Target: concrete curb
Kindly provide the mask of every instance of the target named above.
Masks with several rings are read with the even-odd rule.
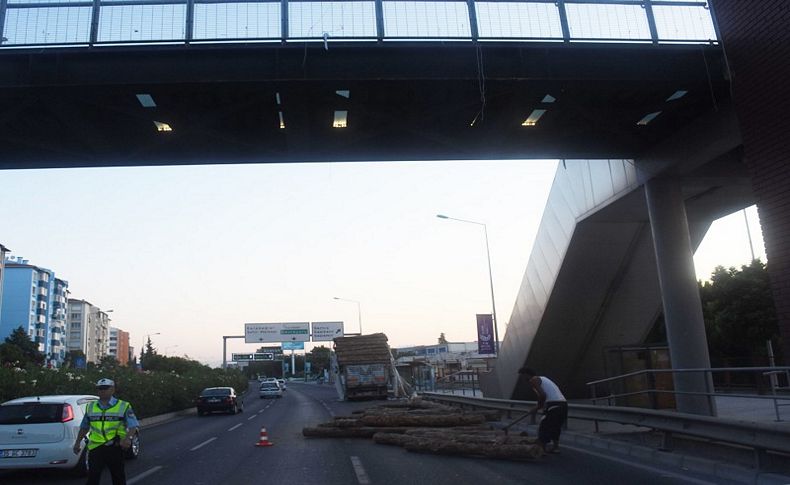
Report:
[[[673,468],[679,473],[690,471],[713,477],[720,478],[739,483],[763,485],[785,485],[790,484],[790,476],[759,471],[730,463],[662,451],[649,447],[630,443],[619,440],[605,438],[565,430],[562,434],[562,441],[571,443],[579,447],[588,448],[599,451],[606,450],[614,455],[634,457],[655,465],[667,468]]]
[[[140,427],[143,429],[151,427],[182,417],[196,414],[196,408],[192,407],[184,410],[154,416],[140,420]]]

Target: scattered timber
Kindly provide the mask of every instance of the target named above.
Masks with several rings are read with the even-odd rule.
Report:
[[[461,456],[471,456],[509,460],[533,460],[543,455],[542,448],[525,432],[514,434],[486,425],[486,421],[499,420],[499,412],[487,411],[465,411],[449,406],[428,402],[418,398],[400,402],[391,402],[354,412],[349,416],[336,416],[330,421],[311,428],[303,428],[304,437],[340,438],[369,438],[378,444],[400,446],[411,452]]]

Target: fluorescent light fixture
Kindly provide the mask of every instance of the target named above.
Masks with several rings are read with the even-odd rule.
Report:
[[[534,109],[529,116],[521,125],[524,126],[535,126],[543,115],[547,110],[543,109]]]
[[[667,102],[679,99],[686,95],[689,92],[686,90],[677,90],[676,92],[672,94],[669,98],[666,99]]]
[[[350,98],[350,90],[337,90],[336,93],[338,95],[345,98]]]
[[[151,95],[147,94],[137,94],[136,96],[142,107],[147,108],[155,108],[156,104]]]
[[[277,105],[281,105],[281,102],[280,93],[278,92],[275,93],[276,103]]]
[[[333,128],[347,128],[347,120],[348,110],[335,110],[334,115]]]
[[[638,120],[637,125],[644,126],[654,120],[657,116],[661,114],[661,111],[657,111],[659,112],[655,112],[645,115],[639,122]]]
[[[154,123],[156,127],[158,132],[169,132],[173,131],[172,127],[168,124],[163,122],[156,121],[152,122]]]
[[[556,98],[555,98],[549,94],[548,94],[546,95],[545,95],[541,102],[544,103],[554,103],[556,100]]]
[[[278,114],[279,114],[279,128],[281,129],[285,129],[285,124],[283,114],[281,110]]]

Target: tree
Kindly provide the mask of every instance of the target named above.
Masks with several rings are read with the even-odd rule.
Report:
[[[776,360],[781,362],[781,343],[777,317],[766,265],[757,259],[750,264],[742,266],[740,270],[733,267],[726,269],[721,266],[716,267],[712,274],[710,281],[700,284],[700,292],[712,366],[736,366],[767,365],[766,341],[771,340],[776,354]]]
[[[0,345],[0,361],[4,365],[10,365],[24,367],[30,365],[42,365],[45,360],[45,356],[39,351],[36,343],[32,341],[21,325],[6,338],[4,343]]]
[[[439,337],[438,340],[438,344],[447,344],[448,342],[445,336],[445,334],[446,333],[442,332]]]
[[[330,363],[330,356],[331,350],[325,346],[321,345],[313,348],[308,355],[308,361],[311,362],[311,373],[316,374],[320,372],[324,369],[329,369]]]
[[[158,356],[157,350],[153,347],[152,342],[149,334],[147,341],[145,345],[141,351],[141,355],[140,360],[141,368],[149,370],[149,362],[153,359]]]

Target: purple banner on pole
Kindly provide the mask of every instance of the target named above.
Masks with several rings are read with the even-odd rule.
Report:
[[[494,336],[492,314],[477,314],[477,326],[478,354],[495,354]]]

